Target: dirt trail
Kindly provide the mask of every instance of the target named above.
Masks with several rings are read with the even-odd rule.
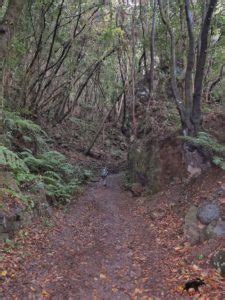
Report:
[[[44,243],[36,243],[36,255],[27,258],[23,264],[23,275],[10,281],[3,295],[5,299],[40,299],[44,298],[55,299],[144,299],[155,296],[161,299],[175,299],[163,285],[168,276],[168,270],[165,265],[170,254],[166,244],[162,246],[157,241],[157,232],[152,229],[150,219],[144,208],[139,205],[129,192],[124,191],[121,185],[121,175],[114,175],[109,178],[109,185],[105,188],[99,183],[90,185],[82,196],[69,208],[69,212],[60,214],[56,219],[56,225],[48,235]]]

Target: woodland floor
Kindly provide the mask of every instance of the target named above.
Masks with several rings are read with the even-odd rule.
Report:
[[[215,272],[207,268],[204,260],[199,262],[196,257],[200,248],[191,248],[182,241],[182,218],[179,212],[167,205],[167,197],[173,196],[174,201],[183,195],[180,191],[171,189],[170,195],[161,193],[153,200],[158,211],[165,212],[160,214],[155,218],[149,216],[149,205],[145,198],[133,198],[129,191],[124,190],[121,175],[111,175],[107,187],[103,187],[101,182],[91,183],[77,201],[69,206],[67,211],[56,211],[52,220],[46,219],[32,225],[29,229],[21,232],[14,245],[5,249],[1,254],[2,259],[0,263],[1,299],[94,299],[139,299],[143,300],[152,299],[225,299],[224,288],[222,281]],[[184,281],[193,276],[203,276],[207,283],[201,294],[194,294],[190,296],[182,290]]]

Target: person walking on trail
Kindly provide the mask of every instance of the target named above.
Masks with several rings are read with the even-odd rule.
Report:
[[[107,186],[107,177],[109,173],[109,172],[106,166],[102,169],[101,173],[101,177],[103,182],[103,186]]]

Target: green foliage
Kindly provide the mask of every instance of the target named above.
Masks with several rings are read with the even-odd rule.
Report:
[[[79,189],[80,185],[84,182],[91,176],[91,172],[87,170],[83,170],[79,167],[75,167],[68,163],[64,155],[56,151],[49,151],[35,157],[29,152],[25,152],[21,153],[24,162],[29,169],[32,174],[36,175],[37,185],[43,184],[48,196],[54,200],[64,201],[69,199],[74,192]]]
[[[7,0],[2,3],[4,4],[1,4],[0,13],[0,22],[2,22],[2,20],[3,20],[7,10],[9,2],[9,0]]]
[[[5,120],[4,120],[6,128],[12,130],[18,129],[18,130],[26,132],[30,132],[38,134],[42,134],[45,132],[40,128],[41,127],[30,120],[24,119],[17,113],[13,112],[5,112]]]
[[[111,42],[117,39],[123,39],[125,33],[123,29],[120,27],[115,26],[114,24],[110,24],[110,26],[105,28],[101,33],[100,40],[101,41],[109,45],[109,43],[113,43]]]
[[[189,137],[191,136],[181,137],[185,140],[196,146],[199,146],[205,149],[214,153],[214,154],[218,154],[225,155],[225,146],[221,144],[220,144],[207,133],[203,132],[199,132],[198,136],[196,137]]]
[[[37,180],[35,175],[30,173],[29,169],[25,162],[15,153],[9,149],[4,146],[0,146],[0,164],[10,169],[13,174],[14,178],[19,185],[22,183],[27,182],[33,181]],[[33,203],[31,199],[25,196],[22,192],[18,192],[11,189],[5,189],[5,192],[12,196],[13,197],[21,200],[27,207],[31,208],[33,207]]]
[[[213,158],[213,163],[219,167],[223,170],[225,170],[225,159],[221,157],[215,156]]]
[[[4,121],[5,127],[7,131],[6,135],[13,145],[15,137],[14,134],[19,135],[26,146],[21,152],[17,154],[5,146],[0,146],[0,164],[8,167],[12,172],[16,181],[19,185],[28,184],[37,189],[40,188],[44,188],[48,196],[55,201],[67,201],[75,191],[79,189],[80,185],[88,179],[91,175],[90,171],[75,167],[68,163],[64,155],[56,151],[45,151],[49,149],[46,142],[48,138],[45,132],[38,125],[31,121],[21,118],[18,114],[7,112]],[[38,145],[41,150],[36,157],[30,149],[34,143]],[[22,200],[27,204],[28,200],[24,198],[22,194],[15,194],[14,196]],[[29,203],[29,207],[31,207],[33,203]]]
[[[0,146],[0,164],[8,167],[16,174],[21,172],[22,173],[29,173],[29,170],[27,166],[22,159],[20,159],[18,155],[4,146]]]

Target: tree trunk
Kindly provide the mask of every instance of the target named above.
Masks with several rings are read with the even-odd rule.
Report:
[[[194,135],[198,135],[197,134],[200,128],[201,122],[201,101],[203,86],[204,71],[205,69],[206,60],[208,44],[208,38],[210,27],[212,16],[217,3],[217,0],[210,0],[210,1],[206,14],[201,33],[201,37],[200,52],[197,61],[195,79],[194,87],[193,104],[191,119],[192,122],[194,127]]]
[[[151,37],[151,42],[150,53],[151,57],[150,74],[149,90],[150,98],[151,98],[154,86],[153,87],[154,79],[154,66],[155,48],[155,40],[156,22],[156,8],[157,8],[156,4],[156,0],[153,0],[153,13],[152,20]]]
[[[193,28],[194,28],[193,19],[193,17],[190,8],[190,0],[185,0],[185,7],[186,19],[188,31],[189,42],[189,46],[187,58],[187,64],[185,78],[185,102],[186,122],[188,127],[188,131],[192,131],[190,119],[190,117],[192,109],[193,97],[193,82],[192,78],[193,70],[195,62],[195,44]]]
[[[23,8],[26,1],[22,0],[8,0],[8,5],[6,11],[4,15],[0,21],[0,61],[2,62],[6,56],[8,48],[8,45],[12,36],[13,32],[13,31],[20,16]],[[3,4],[2,5],[7,1],[5,0]]]

